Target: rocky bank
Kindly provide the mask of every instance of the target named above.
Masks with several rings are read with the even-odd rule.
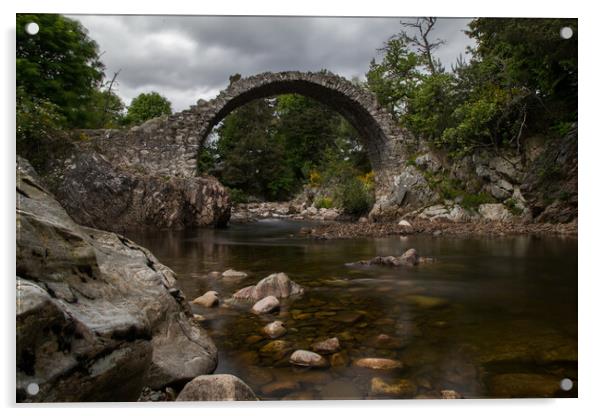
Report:
[[[179,229],[192,226],[211,227],[225,226],[230,218],[230,201],[227,191],[216,178],[209,176],[182,175],[178,172],[161,170],[154,165],[125,163],[123,157],[128,154],[129,142],[119,146],[119,138],[110,137],[110,131],[79,132],[79,138],[71,140],[68,151],[53,156],[54,162],[49,172],[44,175],[43,181],[72,218],[79,224],[117,232],[148,227],[163,229],[172,228]],[[123,154],[116,153],[115,148],[123,148]],[[113,140],[117,142],[110,145],[102,144]]]
[[[158,390],[167,386],[180,386],[198,376],[213,372],[217,364],[216,347],[205,331],[194,323],[188,304],[177,284],[174,273],[155,258],[148,250],[117,234],[78,225],[46,189],[27,161],[18,157],[16,214],[17,226],[16,254],[17,312],[16,320],[17,402],[114,401],[135,401],[145,386]],[[36,394],[27,393],[35,384],[40,388]]]

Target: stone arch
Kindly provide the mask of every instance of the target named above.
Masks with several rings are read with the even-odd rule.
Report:
[[[313,73],[309,72],[288,72],[272,73],[268,72],[234,81],[215,98],[209,101],[200,101],[189,110],[196,115],[199,138],[202,144],[215,125],[236,108],[256,99],[290,93],[295,93],[309,97],[329,106],[346,118],[357,131],[361,137],[375,171],[380,171],[392,162],[387,160],[393,143],[402,137],[401,132],[395,124],[391,116],[378,105],[376,98],[372,93],[339,76],[326,72]]]
[[[200,100],[189,109],[173,115],[152,126],[147,126],[149,133],[144,136],[145,146],[152,147],[151,158],[167,166],[166,170],[182,176],[192,175],[195,168],[198,151],[213,128],[227,115],[235,109],[255,99],[290,93],[295,93],[307,96],[331,107],[345,117],[358,132],[367,151],[376,179],[376,203],[371,215],[381,218],[386,211],[397,215],[421,204],[432,196],[424,177],[412,167],[407,165],[403,147],[404,133],[389,113],[379,105],[374,94],[366,89],[330,72],[324,71],[315,73],[309,72],[288,71],[276,73],[267,72],[234,81],[215,98],[208,101]]]

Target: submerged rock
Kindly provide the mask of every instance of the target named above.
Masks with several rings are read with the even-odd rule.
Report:
[[[261,393],[268,396],[277,395],[293,392],[300,389],[300,385],[296,381],[288,380],[279,380],[267,384],[261,387]]]
[[[561,377],[547,374],[513,373],[507,373],[493,376],[488,384],[490,394],[495,397],[516,398],[521,398],[554,397],[556,393],[560,390],[560,383]]]
[[[354,361],[353,363],[355,366],[377,370],[386,370],[399,369],[403,367],[403,365],[401,361],[385,358],[362,358]]]
[[[363,315],[361,313],[353,311],[340,311],[342,312],[337,312],[337,314],[333,316],[330,317],[330,319],[337,322],[348,323],[350,324],[355,323],[361,319],[362,319]]]
[[[197,377],[186,384],[175,401],[254,401],[258,400],[255,394],[249,386],[236,376],[225,374],[220,374],[216,375],[206,375]]]
[[[270,323],[263,327],[262,332],[272,339],[277,338],[283,335],[287,332],[286,328],[284,326],[282,321],[275,321]]]
[[[381,265],[394,267],[405,266],[415,266],[422,262],[422,258],[415,249],[411,248],[406,251],[400,256],[378,256],[373,258],[369,260],[365,260],[354,263],[350,264],[369,265]],[[428,261],[433,261],[429,257]]]
[[[187,301],[177,286],[174,273],[160,262],[146,249],[119,235],[77,225],[41,183],[34,171],[24,159],[18,158],[17,175],[17,211],[16,270],[17,274],[16,345],[17,402],[40,401],[136,401],[145,385],[156,391],[168,385],[188,381],[199,375],[212,372],[217,364],[217,352],[215,346],[204,330],[195,323]],[[35,382],[39,387],[38,394],[31,396],[26,393],[27,385]]]
[[[190,303],[204,307],[209,308],[219,305],[219,299],[217,291],[209,291],[201,296],[195,299]]]
[[[270,296],[278,298],[287,298],[293,296],[304,294],[304,289],[299,285],[293,281],[284,273],[275,273],[258,282],[255,286],[248,286],[233,294],[233,298],[240,300],[258,300]]]
[[[279,309],[280,303],[276,297],[272,296],[267,296],[254,304],[252,308],[252,312],[256,314],[263,314],[272,312]]]
[[[419,258],[418,253],[415,249],[411,248],[404,252],[401,256],[399,260],[400,260],[402,264],[409,265],[413,266],[418,264],[419,262]]]
[[[371,379],[371,393],[377,395],[383,395],[399,397],[413,397],[417,391],[417,387],[411,380],[403,379],[392,382],[387,382],[378,376]]]
[[[222,277],[228,279],[242,279],[248,277],[247,273],[240,271],[239,271],[232,269],[228,269],[221,274]]]
[[[324,386],[321,391],[321,398],[327,400],[355,399],[359,399],[362,398],[362,394],[353,382],[348,380],[336,380]]]
[[[386,334],[380,334],[370,341],[369,345],[370,345],[376,348],[387,349],[396,349],[400,348],[404,346],[404,342],[400,339],[392,337]]]
[[[340,343],[338,337],[333,337],[328,339],[321,341],[312,344],[312,349],[319,353],[323,353],[330,354],[336,352],[340,349]]]
[[[305,367],[312,367],[319,368],[328,367],[328,361],[323,357],[317,353],[305,350],[296,350],[291,356],[289,361],[292,364]]]
[[[461,399],[463,398],[462,395],[454,390],[443,390],[440,392],[442,400],[443,399]]]
[[[259,351],[264,355],[271,355],[276,360],[284,358],[288,353],[293,350],[293,345],[291,342],[282,340],[274,340],[261,347]]]
[[[440,298],[431,296],[419,295],[410,295],[405,298],[421,308],[427,309],[441,307],[446,305],[449,303],[444,299]]]
[[[341,367],[345,366],[349,363],[349,359],[348,354],[344,351],[340,352],[337,352],[330,356],[330,365],[333,367]]]

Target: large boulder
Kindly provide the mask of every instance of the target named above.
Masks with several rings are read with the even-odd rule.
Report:
[[[562,138],[546,140],[544,148],[536,153],[534,160],[530,165],[520,190],[536,222],[555,222],[566,223],[576,220],[578,216],[578,139],[577,124]]]
[[[486,220],[500,222],[504,222],[512,220],[512,214],[503,204],[499,203],[488,203],[479,205],[478,211],[482,218]]]
[[[132,168],[126,169],[112,163],[100,153],[87,149],[73,155],[53,170],[47,181],[59,202],[76,222],[82,225],[118,232],[129,229],[149,227],[158,228],[185,228],[191,226],[222,226],[228,223],[230,215],[230,203],[227,191],[215,178],[209,176],[197,177],[173,177],[161,174],[139,172]]]
[[[415,166],[405,166],[396,174],[392,175],[391,181],[393,185],[384,193],[377,194],[376,201],[369,214],[369,218],[374,221],[388,221],[393,220],[408,212],[424,206],[428,205],[436,199],[436,195],[430,187],[423,174]]]
[[[206,375],[197,377],[193,380],[187,383],[176,399],[178,401],[256,401],[258,399],[250,387],[240,379],[235,376],[227,374],[219,374],[217,375]]]
[[[17,402],[62,401],[125,401],[136,400],[144,386],[158,388],[187,381],[199,375],[212,372],[217,364],[217,352],[215,346],[204,330],[194,323],[186,300],[177,286],[174,273],[155,258],[148,250],[117,234],[78,226],[40,182],[39,178],[25,160],[19,158],[17,168],[17,209],[16,271],[17,275],[16,344]],[[34,396],[27,393],[28,386],[35,384],[40,388]]]
[[[272,295],[277,298],[287,298],[293,296],[301,295],[304,293],[304,289],[299,285],[293,281],[284,273],[274,273],[258,282],[255,286],[248,286],[240,290],[233,294],[233,299],[244,300],[251,300],[256,301]]]

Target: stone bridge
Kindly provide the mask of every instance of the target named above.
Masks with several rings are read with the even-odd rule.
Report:
[[[406,158],[403,150],[404,134],[387,111],[380,107],[374,95],[366,89],[332,73],[323,71],[317,73],[292,71],[276,73],[264,73],[234,81],[216,97],[209,101],[200,100],[191,108],[167,117],[150,120],[142,125],[125,131],[111,130],[88,132],[104,155],[121,166],[130,167],[138,171],[167,176],[189,177],[196,175],[196,161],[199,150],[214,126],[235,109],[253,100],[283,94],[294,93],[310,97],[334,109],[347,119],[358,132],[368,153],[370,161],[375,172],[377,201],[371,215],[379,218],[388,213],[397,214],[401,207],[403,212],[422,205],[432,196],[422,175],[411,167],[406,166]]]

